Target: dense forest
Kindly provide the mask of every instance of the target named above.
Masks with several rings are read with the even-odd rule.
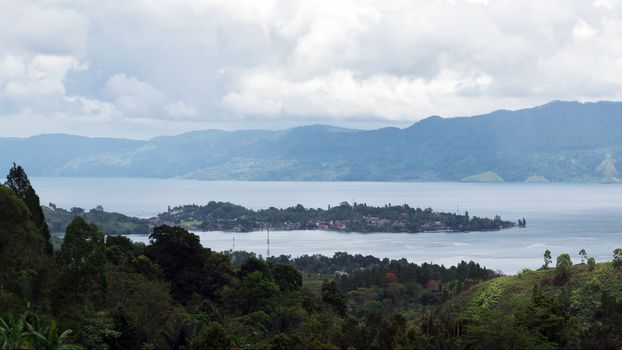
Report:
[[[200,245],[199,237],[180,227],[158,226],[151,232],[149,245],[135,243],[122,236],[104,236],[99,227],[78,215],[69,223],[59,250],[52,249],[49,230],[37,196],[22,168],[14,165],[4,185],[0,185],[0,348],[5,349],[378,349],[616,349],[622,345],[622,249],[615,249],[612,263],[597,263],[582,250],[582,262],[574,265],[567,254],[559,255],[553,268],[550,252],[545,252],[543,267],[537,271],[526,270],[515,276],[500,276],[474,262],[464,262],[452,267],[339,253],[333,256],[269,257],[261,259],[244,252],[215,252]]]
[[[497,230],[514,226],[513,222],[501,220],[499,216],[491,218],[470,217],[467,211],[463,214],[436,212],[431,209],[412,208],[408,205],[393,205],[389,204],[379,207],[369,206],[364,203],[353,203],[343,202],[338,206],[324,208],[306,208],[299,204],[285,209],[272,208],[254,210],[230,203],[210,201],[206,206],[191,205],[179,206],[157,216],[160,223],[184,226],[195,229],[210,231],[214,230],[233,231],[256,231],[267,227],[279,230],[311,230],[318,229],[351,232],[407,232],[411,233],[436,230],[451,231],[470,231]]]

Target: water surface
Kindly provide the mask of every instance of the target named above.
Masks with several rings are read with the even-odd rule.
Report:
[[[32,181],[44,203],[52,202],[63,208],[76,206],[89,209],[101,204],[107,211],[116,211],[130,215],[147,217],[166,210],[168,206],[187,204],[204,204],[211,200],[234,202],[254,209],[291,206],[299,203],[307,207],[325,207],[345,201],[366,203],[370,205],[401,204],[444,211],[469,211],[470,215],[487,216],[499,215],[508,220],[527,219],[528,227],[524,229],[515,228],[498,232],[436,233],[407,234],[401,233],[377,233],[369,234],[305,231],[271,232],[271,255],[331,254],[340,251],[373,255],[382,258],[404,258],[419,263],[426,261],[451,265],[463,260],[474,260],[491,268],[513,273],[524,268],[538,268],[542,263],[542,255],[545,249],[550,249],[554,256],[567,251],[578,262],[577,252],[584,247],[597,261],[610,260],[613,248],[622,246],[622,186],[594,184],[490,184],[379,182],[217,182],[165,179],[110,178],[34,178]],[[235,233],[235,249],[266,255],[266,232]],[[203,245],[216,250],[227,250],[233,247],[233,234],[220,232],[199,233]],[[146,241],[147,237],[131,237],[136,240]]]

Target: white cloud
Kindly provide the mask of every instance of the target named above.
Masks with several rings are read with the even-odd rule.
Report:
[[[600,8],[605,8],[610,10],[617,6],[618,0],[594,0],[593,3],[594,6]]]
[[[181,118],[194,117],[198,111],[195,107],[191,106],[180,100],[174,102],[167,105],[166,109],[169,115],[174,118]]]
[[[162,101],[162,93],[148,83],[133,76],[128,76],[124,74],[115,74],[107,81],[104,92],[112,98],[116,106],[131,116],[139,116],[143,117],[154,111],[154,110]]]
[[[484,74],[471,73],[443,70],[436,78],[428,80],[414,77],[402,77],[386,74],[374,75],[366,78],[358,77],[350,70],[335,70],[323,76],[301,81],[290,81],[283,72],[262,71],[246,74],[240,83],[239,92],[230,93],[223,98],[223,102],[242,113],[258,113],[270,115],[326,115],[338,118],[365,117],[381,115],[388,120],[400,120],[412,118],[413,114],[432,114],[439,109],[434,103],[436,99],[451,98],[455,101],[483,93],[491,82],[491,78]]]
[[[592,37],[596,34],[596,31],[588,24],[585,21],[581,20],[573,27],[572,33],[575,38],[580,39],[588,39]]]
[[[58,55],[62,56],[69,55],[77,57],[82,56],[86,50],[88,30],[88,19],[70,6],[64,6],[60,3],[56,5],[47,2],[24,0],[0,0],[0,34],[0,56],[10,53],[16,55],[40,54],[45,55]]]
[[[86,98],[81,96],[69,96],[65,97],[65,101],[75,106],[79,109],[79,113],[74,114],[85,116],[91,120],[115,120],[119,121],[119,118],[122,117],[123,113],[117,109],[114,104],[98,100]]]
[[[31,98],[39,96],[52,95],[56,94],[63,95],[65,92],[65,87],[63,81],[67,73],[71,71],[79,71],[85,69],[72,56],[65,56],[37,55],[27,62],[22,58],[9,55],[0,63],[0,82],[3,86],[3,94],[8,97],[13,98]]]
[[[432,114],[449,116],[481,113],[500,108],[527,107],[556,99],[569,100],[622,99],[622,15],[620,0],[497,0],[364,0],[246,0],[76,1],[0,0],[0,105],[1,137],[21,126],[34,134],[64,127],[67,133],[80,123],[96,123],[97,133],[121,134],[123,128],[161,134],[208,125],[226,127],[273,127],[318,121],[356,127],[364,120],[405,125]],[[57,123],[24,123],[8,126],[18,118],[33,120],[39,116],[56,119]]]

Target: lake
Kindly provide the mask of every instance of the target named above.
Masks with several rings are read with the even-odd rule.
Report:
[[[468,211],[471,216],[493,216],[498,214],[504,219],[515,221],[523,217],[527,219],[527,229],[516,228],[495,232],[443,233],[436,232],[413,234],[399,233],[375,233],[367,234],[314,231],[270,232],[270,251],[272,255],[332,254],[337,251],[375,255],[380,258],[405,258],[415,263],[429,262],[453,265],[462,260],[473,260],[490,268],[508,273],[514,273],[524,268],[537,268],[542,265],[542,255],[545,249],[550,249],[554,257],[566,251],[578,262],[578,251],[583,248],[598,261],[610,260],[614,248],[622,246],[622,185],[584,184],[532,184],[512,183],[490,184],[395,182],[219,182],[168,179],[110,178],[32,178],[32,182],[44,203],[52,202],[62,208],[79,207],[89,209],[101,204],[106,211],[116,211],[129,215],[145,217],[154,215],[176,205],[187,204],[205,204],[209,201],[227,201],[252,208],[283,207],[301,204],[307,207],[325,207],[337,205],[343,201],[365,203],[370,205],[403,204],[442,211]],[[240,233],[200,232],[202,245],[219,251],[232,249],[234,235],[236,249],[266,255],[266,232]],[[147,236],[133,236],[132,240],[147,242]]]

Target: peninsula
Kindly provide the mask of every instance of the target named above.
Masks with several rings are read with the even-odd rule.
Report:
[[[326,208],[306,208],[300,204],[284,209],[272,208],[255,210],[231,203],[210,201],[206,206],[188,205],[176,207],[151,219],[151,225],[156,226],[163,224],[182,226],[190,229],[208,231],[231,231],[244,232],[261,230],[267,228],[275,230],[328,230],[350,232],[399,232],[412,233],[428,231],[455,231],[459,232],[470,231],[498,230],[515,226],[513,222],[503,220],[498,216],[491,218],[470,217],[468,212],[461,214],[455,213],[437,212],[429,208],[424,209],[411,207],[407,204],[399,205],[370,206],[364,203],[354,203],[342,202],[340,205]]]

